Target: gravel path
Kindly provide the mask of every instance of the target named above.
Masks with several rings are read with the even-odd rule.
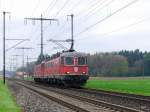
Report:
[[[19,105],[23,108],[23,112],[74,112],[74,111],[62,106],[55,102],[47,99],[38,94],[23,87],[18,85],[15,83],[11,81],[8,81],[8,85],[10,89],[11,90],[13,95],[16,97],[16,101],[18,105]]]

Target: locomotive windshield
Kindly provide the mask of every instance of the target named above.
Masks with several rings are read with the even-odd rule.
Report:
[[[65,65],[74,65],[74,58],[72,57],[66,57],[65,60]]]
[[[78,65],[83,65],[87,64],[87,57],[78,57]]]

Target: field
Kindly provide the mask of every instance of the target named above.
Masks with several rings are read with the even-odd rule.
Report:
[[[138,94],[143,95],[150,96],[150,77],[142,77],[134,78],[136,77],[127,78],[129,77],[123,78],[102,78],[98,77],[100,78],[90,78],[87,82],[87,84],[83,87],[88,88],[97,89],[106,90],[120,92],[127,93]]]
[[[7,84],[5,87],[3,84],[2,79],[0,79],[0,112],[21,112],[21,109],[16,105],[15,100],[12,96],[8,88],[7,89]]]

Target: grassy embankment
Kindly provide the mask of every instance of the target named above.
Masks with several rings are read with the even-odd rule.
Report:
[[[1,78],[0,80],[0,112],[21,112],[21,108],[17,106],[15,100],[12,96],[7,86],[8,85],[3,85],[3,82]]]
[[[113,78],[104,78],[100,79],[102,78],[94,79],[96,78],[92,79],[94,78],[88,80],[86,85],[84,86],[85,88],[98,89],[111,91],[120,92],[126,93],[137,94],[143,95],[150,96],[150,78],[144,77],[146,78],[115,78],[117,79]]]

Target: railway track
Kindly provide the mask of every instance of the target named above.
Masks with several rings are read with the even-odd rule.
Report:
[[[125,97],[132,99],[137,99],[138,100],[150,102],[150,96],[137,95],[135,94],[122,93],[110,91],[101,90],[91,89],[87,89],[81,88],[83,89],[77,89],[73,88],[72,90],[79,91],[80,92],[84,92],[94,94],[101,94],[110,95],[118,97],[123,97],[127,98]]]
[[[109,103],[118,105],[126,107],[133,108],[137,110],[146,112],[150,112],[150,97],[148,96],[139,95],[123,93],[114,92],[102,90],[87,89],[81,88],[83,89],[69,88],[69,89],[67,88],[66,90],[62,89],[62,91],[66,92],[67,90],[67,93],[70,92],[68,93],[72,92],[72,93],[77,95],[78,94],[80,95],[78,96],[90,97],[90,99],[94,99],[100,101],[109,102]],[[48,86],[49,88],[49,85],[45,85],[43,86]]]
[[[72,88],[69,90],[79,92],[80,94],[83,93],[94,95],[93,98],[98,98],[99,100],[110,101],[111,99],[112,103],[118,103],[122,105],[127,106],[131,108],[134,108],[142,111],[149,112],[150,112],[150,97],[148,96],[136,95],[132,94],[122,93],[107,91],[102,90],[86,89],[78,89]],[[121,102],[117,102],[118,99]],[[116,101],[114,100],[115,98],[116,100]]]
[[[50,88],[39,85],[32,83],[27,83],[23,81],[24,82],[16,82],[19,84],[31,90],[40,94],[57,102],[67,107],[79,112],[110,112],[114,111],[123,112],[141,112],[143,111],[139,110],[123,106],[115,104],[109,103],[102,101],[85,97],[84,97],[80,95],[76,95],[71,93],[65,89],[65,91],[61,89]]]

